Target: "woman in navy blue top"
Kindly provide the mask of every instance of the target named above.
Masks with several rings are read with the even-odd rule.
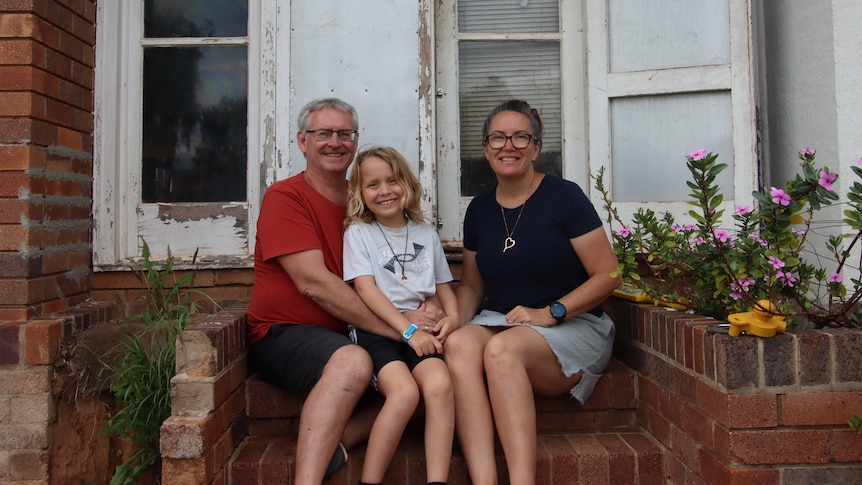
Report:
[[[505,453],[510,483],[535,484],[537,447],[534,395],[556,396],[568,393],[582,403],[586,400],[610,359],[614,335],[613,321],[603,312],[602,303],[621,282],[611,275],[618,263],[595,209],[579,186],[572,182],[536,171],[533,164],[541,149],[542,125],[538,112],[523,101],[505,101],[487,117],[483,129],[484,154],[496,176],[498,185],[474,198],[465,214],[462,276],[457,292],[462,326],[448,337],[443,349],[455,389],[456,429],[473,484],[497,483],[494,444],[495,426]]]

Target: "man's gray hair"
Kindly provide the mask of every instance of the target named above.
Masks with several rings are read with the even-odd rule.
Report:
[[[338,98],[319,98],[307,103],[300,112],[298,118],[298,128],[300,132],[309,129],[309,121],[311,113],[324,109],[334,109],[348,114],[352,117],[354,131],[359,129],[358,115],[354,107],[350,104]]]

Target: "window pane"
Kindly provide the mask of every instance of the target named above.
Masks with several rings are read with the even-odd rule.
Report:
[[[484,157],[481,136],[482,126],[488,114],[501,102],[512,99],[523,99],[540,112],[544,126],[542,151],[535,164],[540,171],[561,175],[562,162],[560,55],[559,43],[554,42],[467,42],[459,44],[459,63],[460,129],[462,196],[474,196],[497,182]]]
[[[145,10],[144,19],[144,35],[151,38],[180,37],[238,37],[247,35],[248,15],[248,0],[145,0],[144,5]]]
[[[729,165],[715,180],[723,194],[733,194],[734,165],[731,108],[731,98],[728,92],[703,93],[614,99],[610,102],[613,199],[620,202],[654,201],[658,202],[688,200],[690,191],[685,182],[690,179],[684,156],[701,148],[719,154],[719,162]]]
[[[559,0],[459,0],[458,5],[458,23],[460,32],[559,32]]]
[[[143,154],[142,197],[145,202],[246,201],[247,131],[247,48],[236,46],[212,47],[144,48],[143,117]]]
[[[635,3],[628,0],[609,0],[608,7],[610,66],[611,72],[619,72],[723,64],[730,62],[729,20],[728,0],[641,0]]]

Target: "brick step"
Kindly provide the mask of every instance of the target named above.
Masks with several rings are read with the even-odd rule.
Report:
[[[637,430],[628,431],[555,434],[540,434],[538,442],[537,483],[570,485],[603,483],[624,484],[663,484],[664,458],[660,447],[647,433]],[[229,463],[229,485],[289,484],[294,470],[295,439],[282,436],[259,437],[249,436],[240,445]],[[421,434],[411,433],[403,437],[383,482],[392,485],[425,483],[424,453]],[[350,451],[350,460],[327,484],[352,484],[359,482],[366,447],[360,446]],[[453,453],[448,484],[470,484],[465,462],[456,443]],[[500,483],[508,483],[504,455],[498,445],[497,454],[497,465]]]
[[[589,399],[583,406],[568,396],[536,399],[537,425],[540,433],[562,433],[634,429],[636,422],[636,382],[634,370],[613,358]],[[249,419],[249,435],[254,436],[278,436],[295,437],[302,401],[299,397],[262,381],[256,374],[246,380],[247,407],[246,411]]]

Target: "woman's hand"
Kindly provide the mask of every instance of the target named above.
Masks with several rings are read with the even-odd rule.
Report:
[[[528,324],[537,326],[548,327],[556,324],[556,319],[550,313],[548,306],[537,309],[518,305],[505,315],[508,323],[513,324]]]
[[[417,355],[421,357],[423,356],[442,352],[442,343],[433,335],[424,331],[416,331],[407,342],[410,347],[415,351]],[[423,326],[419,327],[424,330]]]

